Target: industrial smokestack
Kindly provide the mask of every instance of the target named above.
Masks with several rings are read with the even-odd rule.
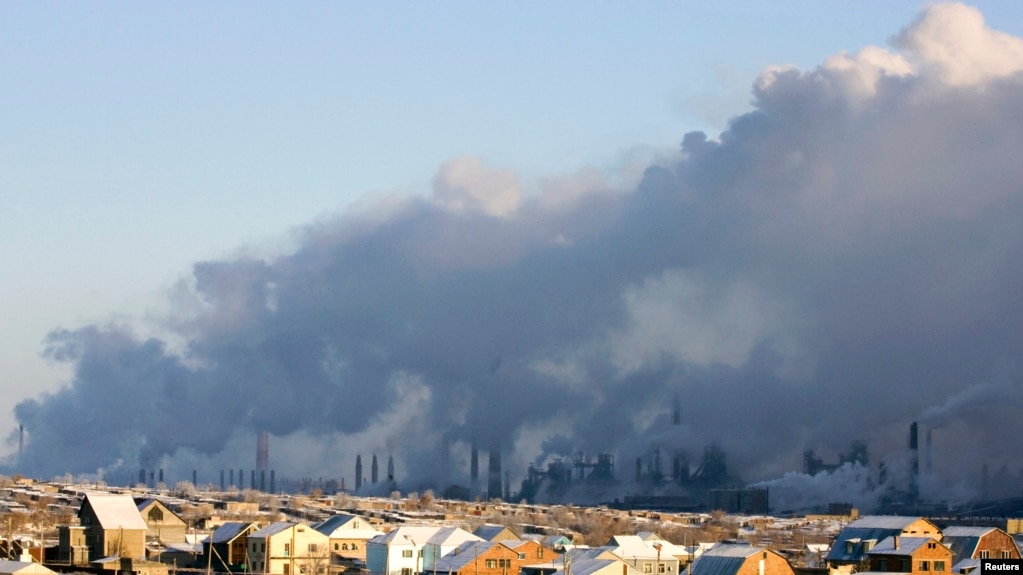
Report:
[[[144,487],[146,486],[146,472],[144,468],[140,469],[138,478],[138,485]]]
[[[225,472],[222,468],[220,471],[220,491],[222,492],[226,490],[225,479]]]
[[[394,477],[395,471],[394,466],[393,455],[389,455],[387,470],[388,479],[389,483],[394,481]]]
[[[355,489],[357,493],[361,489],[363,478],[363,469],[361,459],[361,455],[357,455],[355,469]]]
[[[375,485],[378,481],[378,465],[377,456],[374,454],[372,458],[371,467],[371,483]]]
[[[252,490],[256,490],[256,471],[254,470],[249,470],[251,471],[249,488]]]
[[[193,486],[197,486],[197,470],[193,469],[192,476],[192,484]]]
[[[478,483],[479,475],[479,465],[478,448],[475,442],[473,442],[471,447],[470,470],[470,476],[471,482],[474,486]]]
[[[489,453],[488,482],[488,498],[501,497],[502,493],[501,460],[501,455],[499,449],[493,447]]]
[[[925,437],[925,471],[928,475],[932,473],[932,429],[927,429]]]
[[[234,468],[230,469],[229,478],[230,476],[229,485],[232,486],[232,487],[236,485],[234,476],[235,472]]]
[[[269,470],[269,457],[268,453],[269,449],[269,434],[265,431],[259,432],[257,443],[256,466],[256,470],[264,473]]]
[[[919,493],[919,465],[918,442],[918,426],[917,422],[912,422],[910,429],[909,443],[911,468],[910,471],[911,476],[910,479],[909,494],[910,500],[913,504],[918,501]]]
[[[270,490],[271,494],[276,492],[275,483],[275,470],[270,470]]]
[[[260,482],[259,485],[259,491],[266,493],[266,478],[267,470],[260,470],[259,473]]]
[[[158,472],[158,481],[157,485],[164,484],[164,471],[161,467]]]

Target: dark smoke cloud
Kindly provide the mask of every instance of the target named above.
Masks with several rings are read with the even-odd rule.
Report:
[[[142,340],[117,325],[53,332],[46,353],[76,369],[66,388],[15,406],[30,437],[24,467],[41,475],[161,465],[178,470],[250,467],[257,429],[273,433],[275,466],[281,475],[350,476],[356,453],[394,454],[400,483],[415,487],[467,481],[469,445],[503,449],[505,469],[519,476],[527,463],[580,451],[617,453],[620,479],[629,478],[629,462],[655,448],[687,450],[695,464],[705,444],[720,444],[734,473],[755,481],[800,468],[803,449],[836,454],[855,439],[866,439],[877,459],[904,451],[907,425],[923,415],[936,432],[935,492],[975,480],[984,461],[1019,468],[1018,456],[1003,454],[1003,439],[1023,431],[1023,419],[1001,416],[1020,405],[1023,222],[1023,42],[986,28],[978,12],[960,5],[934,5],[894,38],[894,47],[835,56],[813,70],[769,69],[754,82],[754,111],[734,118],[718,139],[686,133],[678,156],[649,166],[632,190],[610,185],[587,173],[550,181],[542,194],[528,195],[512,172],[490,170],[477,158],[459,158],[439,168],[430,198],[390,198],[304,229],[297,250],[277,258],[199,262],[166,338]],[[984,417],[986,389],[999,390],[996,417]],[[671,426],[672,399],[679,395],[685,425]],[[851,471],[839,479],[854,487],[861,472]],[[964,392],[970,410],[953,409]]]

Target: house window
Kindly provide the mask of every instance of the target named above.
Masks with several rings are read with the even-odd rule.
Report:
[[[920,561],[919,564],[919,570],[922,571],[927,572],[925,571],[930,571],[930,565],[929,561]]]
[[[934,563],[934,571],[937,572],[944,572],[945,570],[945,561],[941,560],[935,560]]]
[[[401,569],[401,575],[412,575],[412,569],[410,568],[406,567]]]
[[[519,560],[525,560],[526,558],[526,554],[524,553],[519,553],[518,556]]]
[[[283,575],[290,575],[290,571],[289,567],[290,567],[286,562],[283,566]]]
[[[881,571],[887,571],[888,569],[888,565],[887,558],[882,558],[878,559],[878,570]]]
[[[284,548],[284,556],[290,556],[290,543],[285,543]],[[288,575],[286,572],[284,575]]]
[[[318,552],[318,544],[312,543],[311,542],[308,546],[308,550],[309,554],[314,554]]]
[[[1007,559],[1012,558],[1011,555],[1011,551],[1007,550],[1002,550],[1001,553],[1001,558],[1003,559]]]
[[[261,552],[265,553],[266,549],[266,543],[264,542],[260,544],[260,552]]]
[[[489,559],[485,560],[485,567],[489,569],[493,569],[497,567],[497,561],[493,559]]]
[[[979,558],[983,559],[987,559],[990,558],[990,554],[989,550],[981,550],[979,553]]]
[[[402,557],[405,558],[412,558],[413,556],[413,551],[411,550],[402,550]]]
[[[506,568],[510,568],[511,566],[511,560],[509,559],[500,559],[499,562],[499,567]]]
[[[659,563],[658,566],[658,572],[661,573],[665,573],[666,571],[666,564],[664,563]]]
[[[347,551],[348,549],[348,545],[347,543],[344,543],[340,545],[341,549]],[[335,550],[337,550],[338,546],[339,545],[335,544]]]
[[[358,546],[356,543],[352,543],[350,547],[351,550],[358,550]]]
[[[537,548],[537,558],[543,558],[544,554],[544,546],[543,548],[542,546]]]
[[[162,511],[159,507],[155,506],[148,512],[148,518],[150,522],[162,522],[164,519],[164,515]]]
[[[644,563],[643,568],[643,573],[647,573],[648,574],[653,572],[652,565],[651,563]]]
[[[908,558],[900,559],[900,572],[911,572],[911,560]]]
[[[353,521],[353,525],[352,523],[353,529],[359,529],[360,527],[360,525],[358,521]]]

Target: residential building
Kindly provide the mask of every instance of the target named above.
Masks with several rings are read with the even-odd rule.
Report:
[[[955,564],[952,570],[957,572],[968,565],[960,563],[974,559],[1020,559],[1021,555],[1013,538],[1005,530],[993,527],[951,526],[942,530],[943,537],[941,542],[953,552]]]
[[[704,552],[691,564],[691,575],[794,575],[794,570],[785,557],[770,549],[743,544],[717,544]]]
[[[928,536],[918,537],[894,536],[884,539],[867,552],[870,572],[889,573],[894,572],[918,575],[940,575],[949,573],[952,567],[953,553],[950,549],[937,540]]]
[[[394,530],[369,541],[366,546],[366,567],[370,573],[386,575],[410,575],[431,569],[434,558],[443,556],[467,541],[481,541],[480,538],[460,528],[437,525],[404,525]]]
[[[844,566],[853,568],[866,561],[868,552],[883,539],[894,536],[931,537],[940,540],[942,536],[937,526],[922,517],[914,516],[863,516],[851,522],[842,529],[832,544],[826,559],[831,567]]]
[[[328,537],[332,556],[332,562],[337,562],[343,560],[364,562],[366,558],[366,545],[372,539],[383,534],[383,532],[373,527],[368,520],[361,516],[348,514],[337,514],[312,527]]]
[[[326,575],[330,563],[329,540],[327,536],[307,525],[294,522],[282,521],[273,523],[248,535],[248,554],[251,573],[279,575]]]
[[[248,556],[248,536],[257,530],[256,524],[246,522],[226,522],[217,527],[202,543],[203,552],[202,557],[202,565],[211,567],[213,571],[222,572],[245,571],[249,565]]]
[[[122,494],[90,493],[85,496],[78,513],[79,526],[64,526],[60,529],[59,556],[60,560],[79,565],[96,561],[105,557],[115,557],[141,559],[145,557],[145,539],[148,527],[130,495]]]
[[[137,509],[148,527],[147,540],[163,543],[185,543],[188,530],[188,524],[158,499],[149,498],[144,500],[137,504]]]

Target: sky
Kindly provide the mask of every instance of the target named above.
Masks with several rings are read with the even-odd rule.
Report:
[[[439,390],[431,378],[467,381],[469,364],[540,390],[581,377],[642,386],[648,378],[671,382],[650,389],[699,394],[701,372],[748,390],[755,349],[778,354],[770,384],[800,397],[846,393],[847,383],[810,386],[806,381],[873,378],[877,385],[905,381],[916,368],[898,358],[956,352],[975,359],[976,380],[942,386],[922,409],[950,402],[971,384],[998,386],[1016,370],[1013,357],[993,344],[979,357],[960,341],[931,341],[921,333],[964,325],[938,322],[925,303],[938,307],[962,293],[998,303],[1014,286],[1010,277],[983,275],[1015,245],[1007,238],[978,239],[973,229],[1002,230],[994,212],[961,207],[954,197],[879,196],[877,190],[957,183],[1000,190],[1012,172],[1011,135],[970,143],[998,148],[953,174],[939,148],[977,123],[998,127],[987,115],[934,124],[925,119],[955,117],[926,97],[1011,76],[1015,48],[959,29],[966,13],[923,29],[920,41],[903,34],[928,8],[917,2],[820,3],[568,2],[325,3],[105,4],[36,2],[0,5],[0,185],[6,206],[0,228],[0,366],[8,404],[53,408],[86,392],[95,349],[130,351],[184,390],[217,385],[251,364],[259,332],[280,351],[284,332],[321,351],[261,369],[283,381],[306,373],[288,361],[344,365],[380,386],[354,389],[371,405],[362,420],[330,429],[331,413],[315,424],[276,428],[278,435],[378,437],[374,412],[401,414],[401,399]],[[920,310],[890,309],[881,316],[906,320],[904,330],[870,323],[849,310],[874,302],[840,282],[851,268],[879,293],[924,283],[942,270],[961,283],[919,301]],[[401,348],[381,323],[465,332],[449,342],[460,351]],[[772,203],[752,189],[776,189],[791,176],[777,170],[813,161],[828,168],[801,174],[799,184],[830,192]],[[1023,14],[1010,2],[972,3],[991,29],[1023,37]],[[252,327],[239,319],[253,302],[249,280],[269,291],[256,299],[274,313],[304,292],[284,325]],[[664,223],[657,190],[682,188],[685,234]],[[374,352],[395,362],[347,355],[358,339],[327,336],[347,325],[378,336]],[[572,271],[564,286],[602,285],[575,311],[570,289],[535,290],[556,269]],[[516,440],[536,444],[580,436],[586,426],[576,421],[561,432],[521,427]],[[452,320],[455,294],[506,324]],[[236,416],[244,428],[277,426],[258,404]],[[130,430],[141,438],[123,449],[164,449],[155,436],[171,429]],[[824,77],[846,96],[830,110],[825,96],[807,96]],[[914,104],[876,88],[877,76],[914,79],[897,90]],[[766,139],[808,146],[787,156],[772,157]],[[323,281],[353,307],[302,290]],[[12,411],[0,411],[0,431],[37,417]],[[666,259],[625,256],[672,246],[687,246]],[[863,346],[809,350],[813,336]],[[849,258],[847,270],[831,269],[816,260],[825,253]],[[972,330],[991,318],[969,307],[959,313]],[[1011,215],[1009,191],[982,205]],[[82,472],[116,464],[98,456],[69,471]],[[493,331],[505,332],[501,345],[470,347]],[[579,359],[600,345],[613,365]],[[791,432],[792,453],[808,445],[807,432]],[[158,401],[153,387],[139,386],[136,402]],[[964,261],[941,260],[937,249],[956,247]],[[1002,110],[992,88],[978,110]],[[905,419],[886,413],[877,424],[901,429]],[[905,240],[902,251],[876,245],[878,238]],[[745,461],[761,477],[781,469]],[[965,80],[949,58],[982,76]],[[842,377],[828,372],[845,361],[856,361]],[[879,118],[906,129],[891,138]],[[856,146],[862,139],[883,137],[884,146]],[[968,220],[959,228],[945,225],[949,214]],[[965,102],[941,101],[950,110],[972,109]],[[248,440],[224,428],[225,443]],[[519,296],[544,305],[506,305]],[[548,231],[568,255],[543,242]],[[380,381],[404,392],[383,395]],[[700,338],[665,325],[688,325]],[[805,76],[775,72],[788,65]],[[837,213],[815,205],[827,198]],[[729,437],[708,431],[699,440]],[[677,301],[704,302],[678,310]]]

